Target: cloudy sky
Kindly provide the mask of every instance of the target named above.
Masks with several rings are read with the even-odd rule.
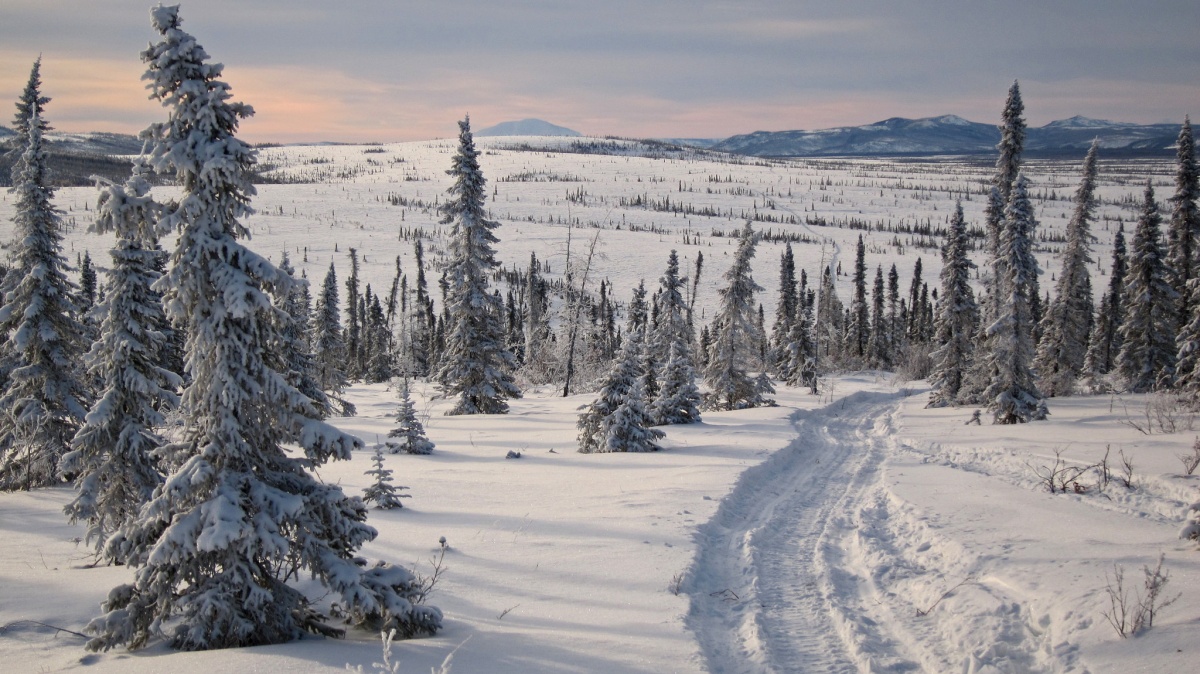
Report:
[[[983,123],[998,120],[1008,85],[1019,79],[1031,125],[1077,115],[1134,122],[1181,122],[1185,114],[1200,115],[1200,3],[1195,0],[873,0],[193,0],[182,2],[183,26],[222,64],[236,97],[258,112],[241,130],[250,141],[399,141],[451,136],[465,112],[477,127],[534,116],[587,133],[645,137],[721,137],[758,130],[814,129],[867,123],[894,116],[913,117],[955,114]],[[15,101],[39,52],[50,123],[61,130],[134,132],[164,116],[157,103],[147,100],[138,53],[155,37],[149,22],[149,0],[0,0],[0,124],[12,124],[4,101]]]

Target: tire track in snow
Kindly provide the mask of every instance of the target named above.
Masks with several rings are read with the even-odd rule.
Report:
[[[859,596],[856,576],[840,568],[838,539],[854,524],[846,514],[874,483],[883,448],[872,440],[877,422],[895,409],[898,395],[860,392],[816,411],[796,414],[797,439],[763,463],[744,472],[711,521],[698,530],[698,550],[686,583],[691,600],[687,626],[696,634],[710,672],[775,672],[836,673],[883,669],[902,672],[922,668],[900,653],[901,647],[875,624],[848,612],[847,598]]]

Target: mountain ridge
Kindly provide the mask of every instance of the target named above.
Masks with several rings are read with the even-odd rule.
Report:
[[[885,155],[981,154],[994,152],[1001,133],[996,125],[969,121],[955,114],[915,119],[893,117],[870,124],[814,130],[762,131],[732,136],[712,145],[713,150],[756,156],[862,156]],[[1156,155],[1172,153],[1180,127],[1172,124],[1141,125],[1076,116],[1028,129],[1025,148],[1029,154],[1055,155],[1084,153],[1094,139],[1099,139],[1101,148],[1111,153]]]

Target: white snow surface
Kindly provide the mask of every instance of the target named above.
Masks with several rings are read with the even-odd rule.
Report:
[[[1050,420],[1019,426],[966,425],[971,408],[926,409],[923,382],[903,382],[890,373],[856,373],[825,380],[819,397],[776,383],[778,407],[705,414],[703,424],[667,427],[661,453],[581,455],[575,452],[577,412],[594,394],[560,397],[551,389],[530,390],[503,416],[448,417],[434,387],[416,384],[411,393],[435,452],[429,456],[384,455],[397,485],[409,487],[403,510],[372,510],[369,523],[381,533],[362,553],[428,572],[444,535],[446,570],[429,601],[446,612],[445,629],[433,638],[394,643],[393,658],[403,672],[429,672],[453,652],[454,672],[911,672],[983,674],[1030,672],[1194,672],[1200,599],[1200,551],[1177,537],[1188,504],[1200,499],[1200,477],[1184,476],[1177,455],[1190,453],[1200,421],[1150,395],[1082,396],[1050,399]],[[942,224],[968,188],[967,223],[982,226],[980,189],[992,168],[963,162],[824,161],[741,163],[707,155],[576,154],[549,151],[580,139],[540,140],[542,151],[508,149],[508,140],[480,142],[503,265],[523,268],[532,249],[562,277],[567,218],[580,219],[574,245],[581,246],[599,225],[604,258],[595,265],[624,302],[640,277],[653,289],[671,247],[679,249],[685,271],[699,250],[707,259],[698,304],[708,321],[736,240],[711,234],[740,228],[740,217],[689,216],[618,205],[618,199],[641,195],[737,211],[860,219],[870,223]],[[378,635],[353,632],[343,641],[313,638],[276,646],[178,654],[160,643],[140,652],[86,653],[79,638],[29,621],[79,631],[111,588],[133,577],[126,567],[91,567],[82,526],[68,526],[61,511],[73,492],[67,487],[0,495],[0,669],[6,672],[330,672],[381,661]],[[412,242],[399,240],[399,227],[441,231],[432,208],[388,204],[387,195],[443,200],[452,142],[435,141],[385,146],[304,146],[265,150],[262,158],[311,183],[260,186],[250,247],[268,257],[284,248],[317,285],[333,257],[344,279],[349,245],[361,250],[363,280],[384,291],[400,254],[412,281]],[[815,286],[818,265],[864,233],[868,266],[897,264],[905,291],[917,255],[933,288],[941,259],[903,234],[833,227],[755,223],[812,239],[796,246],[796,260]],[[319,471],[353,495],[369,484],[373,447],[385,440],[400,402],[394,388],[355,385],[347,393],[360,415],[331,421],[366,440],[366,448]],[[1143,635],[1121,640],[1106,621],[1106,586],[1118,564],[1134,587],[1162,553],[1170,576],[1167,595],[1182,594]],[[1102,164],[1093,287],[1103,291],[1117,217],[1129,221],[1146,176],[1169,185],[1165,163]],[[1062,232],[1079,175],[1077,163],[1030,164],[1041,231]],[[1079,467],[1099,462],[1108,447],[1114,474],[1122,452],[1134,462],[1133,490],[1113,481],[1101,491],[1095,469],[1083,475],[1084,493],[1049,494],[1035,474],[1057,458]],[[94,212],[95,190],[72,188],[57,192],[68,223],[67,256],[87,250],[103,269],[112,238],[83,232]],[[780,244],[763,242],[753,271],[768,315],[773,315]],[[1043,290],[1053,289],[1055,242],[1039,245]],[[10,239],[12,196],[0,195],[0,241]],[[436,237],[426,242],[434,263],[442,244]],[[849,298],[849,276],[838,278],[842,300]],[[582,187],[583,203],[565,198]]]

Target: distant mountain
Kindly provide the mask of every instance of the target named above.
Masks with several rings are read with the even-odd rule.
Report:
[[[503,122],[474,132],[474,136],[482,137],[495,136],[570,136],[575,137],[582,136],[582,134],[569,128],[558,126],[539,119],[523,119],[525,120]]]
[[[892,118],[868,125],[807,131],[758,132],[730,137],[714,145],[711,149],[755,156],[867,156],[890,155],[978,154],[994,152],[1001,135],[996,125],[973,122],[954,115],[918,119]],[[1091,119],[1077,116],[1028,130],[1025,149],[1031,155],[1081,155],[1096,137],[1104,150],[1124,155],[1155,155],[1172,153],[1180,126],[1170,124],[1140,125]]]

